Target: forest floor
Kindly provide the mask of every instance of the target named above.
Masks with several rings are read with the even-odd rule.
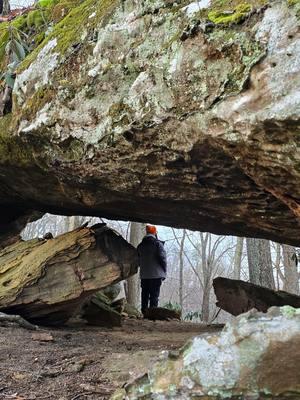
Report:
[[[123,327],[110,329],[80,325],[75,325],[57,329],[41,329],[37,331],[30,331],[14,325],[0,327],[0,399],[31,400],[95,400],[107,400],[115,389],[145,372],[162,356],[162,350],[178,350],[187,340],[200,333],[219,330],[221,326],[208,326],[186,322],[172,321],[154,321],[129,319],[124,322]]]

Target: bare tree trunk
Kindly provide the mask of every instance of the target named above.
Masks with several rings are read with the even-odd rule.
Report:
[[[140,293],[139,274],[137,273],[128,279],[127,280],[127,302],[134,307],[138,308],[140,303]],[[135,247],[140,243],[144,234],[145,228],[145,224],[132,222],[130,224],[130,231],[129,240],[131,244]]]
[[[79,216],[71,216],[67,218],[67,231],[71,231],[79,227],[81,223],[81,217]]]
[[[210,309],[210,297],[211,283],[205,279],[204,278],[203,297],[202,304],[201,317],[202,321],[207,323],[209,321]]]
[[[234,259],[234,265],[233,278],[239,280],[241,276],[241,262],[242,258],[243,244],[244,238],[242,237],[237,237]]]
[[[0,3],[0,11],[1,9],[1,2],[2,4],[2,9],[1,14],[4,15],[8,15],[10,12],[10,4],[9,0],[2,0]]]
[[[282,277],[282,273],[280,267],[281,251],[281,247],[279,243],[276,243],[276,256],[274,266],[275,264],[276,274],[276,289],[279,290],[280,288],[280,282],[279,278]]]
[[[283,244],[282,247],[283,253],[284,275],[284,283],[283,290],[295,294],[299,294],[299,279],[297,267],[297,260],[295,248],[291,246]]]
[[[180,244],[179,257],[179,302],[181,310],[183,310],[183,278],[184,258],[184,245],[186,233],[186,231],[184,228]]]
[[[268,240],[262,239],[246,238],[247,250],[250,282],[259,285],[272,289],[275,289],[275,285],[272,266],[271,253],[270,248],[270,244]]]
[[[250,282],[256,284],[260,285],[260,271],[259,264],[260,260],[258,242],[257,244],[257,239],[251,238],[246,238],[247,253],[248,259],[249,274],[249,278]]]
[[[202,321],[207,322],[209,321],[209,310],[210,290],[210,266],[208,258],[209,258],[210,252],[208,248],[209,243],[211,238],[209,233],[203,234],[205,233],[200,233],[201,247],[201,260],[202,264],[203,282],[203,292],[201,312],[201,317]]]

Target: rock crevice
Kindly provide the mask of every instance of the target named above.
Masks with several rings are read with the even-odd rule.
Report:
[[[263,5],[251,1],[243,10],[236,0],[221,5],[215,1],[196,11],[189,2],[131,1],[109,2],[102,0],[92,3],[86,0],[57,24],[48,38],[23,61],[13,92],[13,114],[0,119],[0,200],[3,212],[9,217],[7,203],[20,207],[65,214],[101,215],[110,218],[158,222],[162,224],[219,233],[267,238],[299,246],[300,163],[299,132],[300,39],[296,5],[289,5],[285,0]],[[62,34],[63,24],[67,32],[78,17],[83,30],[80,35],[77,30],[66,39]],[[48,68],[42,68],[46,59]]]

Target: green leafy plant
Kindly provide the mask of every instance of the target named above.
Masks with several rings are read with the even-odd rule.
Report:
[[[173,303],[170,301],[166,303],[162,306],[165,308],[170,309],[168,310],[173,310],[177,312],[181,312],[181,308],[179,304],[175,302],[176,303]]]
[[[3,72],[0,76],[0,79],[5,81],[7,85],[12,86],[13,84],[15,72],[18,66],[32,49],[44,39],[46,31],[51,23],[52,12],[54,7],[60,0],[41,0],[36,3],[34,9],[29,9],[28,12],[16,17],[11,21],[2,23],[0,26],[0,65]]]
[[[201,320],[202,319],[202,315],[200,311],[191,311],[189,312],[185,315],[184,320],[189,321],[197,320]]]
[[[7,67],[0,77],[0,79],[5,81],[6,85],[13,88],[15,77],[16,70],[18,66],[24,59],[29,51],[26,41],[28,38],[27,34],[22,31],[15,26],[11,23],[7,23],[0,31],[2,42],[0,48],[0,52],[6,59],[6,63]]]

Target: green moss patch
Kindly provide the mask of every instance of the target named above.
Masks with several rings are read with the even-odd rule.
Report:
[[[53,88],[54,87],[48,86],[46,87],[42,87],[37,90],[31,97],[27,99],[25,104],[23,108],[21,110],[21,114],[19,117],[20,118],[28,120],[31,120],[34,115],[53,99],[55,92]],[[16,108],[15,117],[16,122],[18,120],[18,111]]]
[[[64,18],[54,26],[52,32],[47,37],[24,61],[21,65],[19,71],[26,69],[36,58],[42,47],[49,41],[55,39],[57,40],[57,45],[56,50],[63,54],[67,55],[67,51],[70,51],[72,46],[82,41],[81,39],[84,29],[88,29],[92,30],[99,21],[117,4],[117,0],[86,0],[83,2],[77,2],[77,6],[70,11],[65,18]],[[93,19],[88,18],[92,13],[96,13]],[[60,2],[57,6],[62,5]],[[72,4],[76,5],[76,1]]]
[[[207,19],[217,25],[221,24],[224,25],[238,24],[243,22],[252,11],[260,8],[268,3],[268,0],[247,0],[247,2],[240,0],[213,0],[211,5],[208,9],[204,9],[200,11],[198,17],[201,19]]]
[[[226,24],[239,23],[244,20],[252,9],[251,5],[246,3],[242,3],[235,7],[233,11],[210,11],[208,14],[208,19],[212,21],[213,23],[218,24]]]
[[[0,66],[2,71],[4,71],[9,61],[6,56],[5,49],[10,37],[10,30],[13,29],[18,31],[21,39],[27,44],[29,51],[29,55],[26,57],[30,59],[30,55],[35,49],[38,46],[47,38],[46,32],[54,28],[53,26],[67,16],[70,11],[82,3],[82,0],[40,0],[35,6],[35,8],[9,22],[1,23],[0,26]]]
[[[9,163],[21,166],[25,166],[31,163],[32,159],[32,153],[25,144],[21,142],[19,137],[11,134],[13,122],[12,114],[8,114],[1,118],[0,119],[0,161],[2,164]]]
[[[288,4],[288,5],[292,6],[295,5],[300,4],[300,0],[287,0]]]
[[[300,16],[300,0],[287,0],[289,7],[293,7],[295,11],[296,15],[298,18],[299,20]]]

